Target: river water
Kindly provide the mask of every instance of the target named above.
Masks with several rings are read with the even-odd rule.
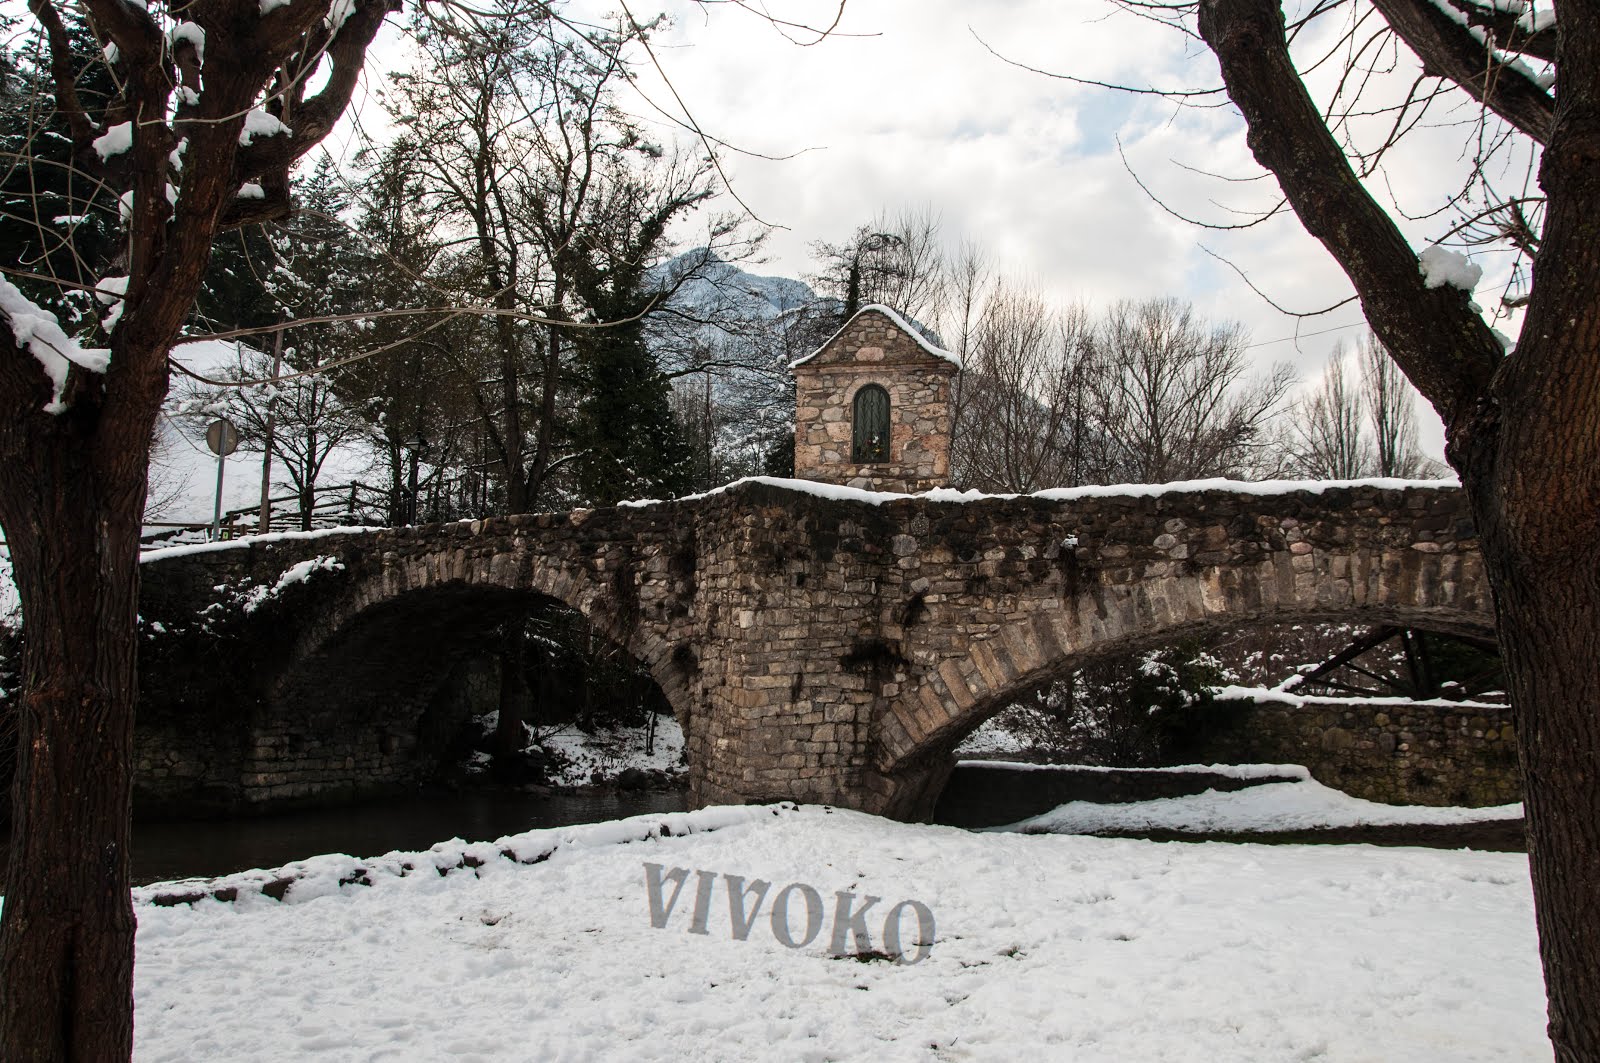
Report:
[[[510,790],[440,790],[319,809],[246,818],[189,822],[135,822],[133,866],[135,884],[189,877],[211,877],[252,868],[271,868],[326,852],[371,858],[395,850],[416,852],[453,837],[482,842],[533,829],[572,825],[685,809],[686,791],[587,791],[539,795]],[[935,811],[933,822],[972,828],[1014,822],[1072,800],[1121,801],[1195,793],[1207,788],[1232,789],[1248,783],[1199,773],[1093,772],[1078,774],[1008,770],[968,763],[956,769]],[[1445,829],[1437,837],[1417,828],[1329,834],[1322,840],[1520,849],[1520,822]]]
[[[271,868],[318,854],[339,853],[368,858],[392,851],[423,851],[437,842],[456,837],[478,842],[533,829],[586,823],[685,809],[687,796],[683,791],[582,792],[569,794],[532,795],[514,791],[455,791],[441,790],[334,807],[246,818],[188,822],[135,822],[133,830],[133,881],[137,884],[187,877],[210,877],[253,868]]]
[[[240,818],[173,822],[134,822],[133,874],[136,885],[185,877],[211,877],[253,868],[273,868],[318,854],[339,853],[368,858],[392,851],[417,851],[454,836],[477,842],[529,830],[611,820],[642,814],[685,810],[686,791],[584,791],[538,795],[499,789],[437,790],[324,808]],[[1008,822],[1053,807],[1056,802],[1034,795],[1032,807],[1016,807],[1017,795],[997,788],[958,785],[969,769],[961,768],[939,809],[938,822],[967,826]],[[1023,773],[1022,785],[1038,782],[1038,773]]]

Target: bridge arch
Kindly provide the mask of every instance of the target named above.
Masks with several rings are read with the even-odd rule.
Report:
[[[139,769],[144,807],[237,809],[324,801],[421,781],[432,772],[465,718],[459,701],[437,697],[455,663],[503,622],[543,600],[573,608],[600,635],[642,663],[684,724],[696,704],[697,657],[685,633],[694,587],[695,526],[659,513],[613,510],[522,516],[438,526],[283,535],[164,551],[147,558],[140,610],[146,621]]]
[[[299,613],[300,627],[282,665],[266,685],[256,741],[267,733],[280,747],[268,750],[271,760],[312,764],[311,771],[297,774],[269,764],[246,774],[246,787],[268,800],[313,794],[325,779],[358,777],[367,786],[420,780],[433,772],[465,719],[459,706],[441,696],[454,666],[478,647],[499,648],[496,628],[547,601],[573,608],[600,635],[642,662],[682,723],[693,703],[693,651],[679,652],[660,626],[646,622],[640,600],[639,564],[593,565],[593,556],[537,549],[529,537],[510,536],[498,542],[449,541],[405,553],[350,549],[342,584],[325,592],[317,608]]]
[[[408,675],[427,663],[426,658],[478,639],[543,598],[576,610],[592,628],[644,664],[679,714],[686,712],[690,671],[683,666],[684,654],[656,627],[641,621],[634,569],[621,566],[609,574],[591,572],[568,558],[540,553],[515,540],[510,550],[494,553],[487,564],[472,564],[467,550],[457,547],[419,553],[358,571],[345,589],[308,618],[288,658],[293,664],[273,683],[273,696],[280,699],[307,682],[358,661],[374,661]],[[420,637],[419,652],[409,652],[404,636],[413,620]],[[385,640],[402,641],[399,652],[379,652]]]
[[[1493,635],[1489,586],[1470,530],[1427,511],[1402,521],[1388,508],[1328,526],[1327,516],[1300,507],[1279,515],[1258,512],[1246,520],[1212,520],[1188,501],[1179,508],[1151,506],[1135,520],[1117,519],[1118,531],[1086,542],[1069,533],[1062,542],[1059,578],[1005,579],[1006,551],[990,550],[993,572],[945,593],[917,596],[917,622],[901,629],[901,667],[875,715],[870,758],[903,815],[932,806],[955,745],[1004,706],[1093,659],[1235,627],[1327,621],[1401,625],[1466,635]]]

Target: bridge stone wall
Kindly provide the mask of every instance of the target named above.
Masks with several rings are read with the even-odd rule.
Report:
[[[241,803],[303,798],[349,784],[406,782],[428,770],[448,721],[429,716],[433,696],[453,662],[536,594],[572,605],[649,667],[685,726],[692,798],[699,803],[785,799],[831,803],[912,819],[928,813],[950,767],[953,745],[1007,701],[1098,654],[1133,649],[1212,626],[1328,619],[1401,624],[1482,634],[1491,628],[1488,590],[1461,492],[1433,487],[1355,486],[1258,494],[1201,484],[1168,491],[1076,491],[1010,498],[869,495],[789,481],[751,481],[707,497],[653,505],[271,542],[157,559],[146,566],[142,613],[151,627],[142,664],[147,718],[207,733],[193,745],[202,776]],[[331,558],[303,581],[278,584],[299,562]],[[168,766],[172,786],[195,775]]]
[[[1216,706],[1228,723],[1201,736],[1198,745],[1183,750],[1183,760],[1207,763],[1259,762],[1304,764],[1318,781],[1357,797],[1386,803],[1449,806],[1491,806],[1521,801],[1521,786],[1512,710],[1508,707],[1420,703],[1399,705],[1346,699],[1305,699],[1302,705],[1264,698],[1259,701],[1223,701]]]

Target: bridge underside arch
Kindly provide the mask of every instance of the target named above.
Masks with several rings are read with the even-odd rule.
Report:
[[[410,582],[399,589],[376,580],[354,588],[305,631],[282,672],[271,680],[254,724],[242,785],[249,801],[279,803],[332,796],[337,791],[379,790],[426,779],[436,771],[472,712],[451,681],[468,656],[500,654],[503,627],[548,606],[576,608],[591,630],[643,663],[681,721],[688,707],[686,674],[681,658],[638,629],[626,629],[606,594],[554,594],[574,582],[546,576],[507,583],[458,579]]]
[[[1069,608],[1025,610],[1011,623],[987,624],[971,632],[964,652],[947,654],[898,685],[899,689],[877,712],[870,760],[888,797],[887,813],[914,819],[929,814],[954,762],[953,751],[968,735],[1007,706],[1097,660],[1136,653],[1230,629],[1320,623],[1397,626],[1479,638],[1494,636],[1486,589],[1476,577],[1461,582],[1404,584],[1390,602],[1356,605],[1329,594],[1326,582],[1309,581],[1307,595],[1263,602],[1260,589],[1231,572],[1227,596],[1206,593],[1219,580],[1176,581],[1166,595],[1151,595],[1151,582],[1136,583],[1129,589],[1102,586],[1089,589]]]

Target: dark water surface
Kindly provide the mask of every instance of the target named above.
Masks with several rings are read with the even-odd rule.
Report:
[[[688,799],[684,791],[587,792],[543,795],[483,790],[425,792],[329,808],[249,818],[187,822],[135,822],[133,830],[133,881],[138,884],[188,877],[211,877],[253,868],[271,868],[319,854],[338,853],[371,858],[394,850],[425,850],[437,842],[457,837],[472,841],[490,840],[527,830],[595,822],[649,813],[682,811]]]
[[[136,885],[185,877],[211,877],[254,868],[272,868],[319,854],[336,853],[368,858],[392,851],[425,850],[437,842],[457,837],[481,842],[532,829],[573,825],[685,809],[686,791],[590,791],[542,795],[485,789],[464,791],[430,791],[334,807],[247,818],[185,822],[135,822],[133,868]],[[1014,822],[1071,800],[1126,801],[1193,793],[1211,787],[1230,789],[1251,783],[1202,774],[1033,772],[965,765],[955,770],[933,817],[935,822],[972,828]],[[1214,836],[1211,840],[1359,842],[1506,849],[1521,847],[1521,821],[1448,828],[1364,828],[1341,832],[1301,832],[1295,835]],[[1145,832],[1137,835],[1162,840],[1202,840],[1209,836]]]

